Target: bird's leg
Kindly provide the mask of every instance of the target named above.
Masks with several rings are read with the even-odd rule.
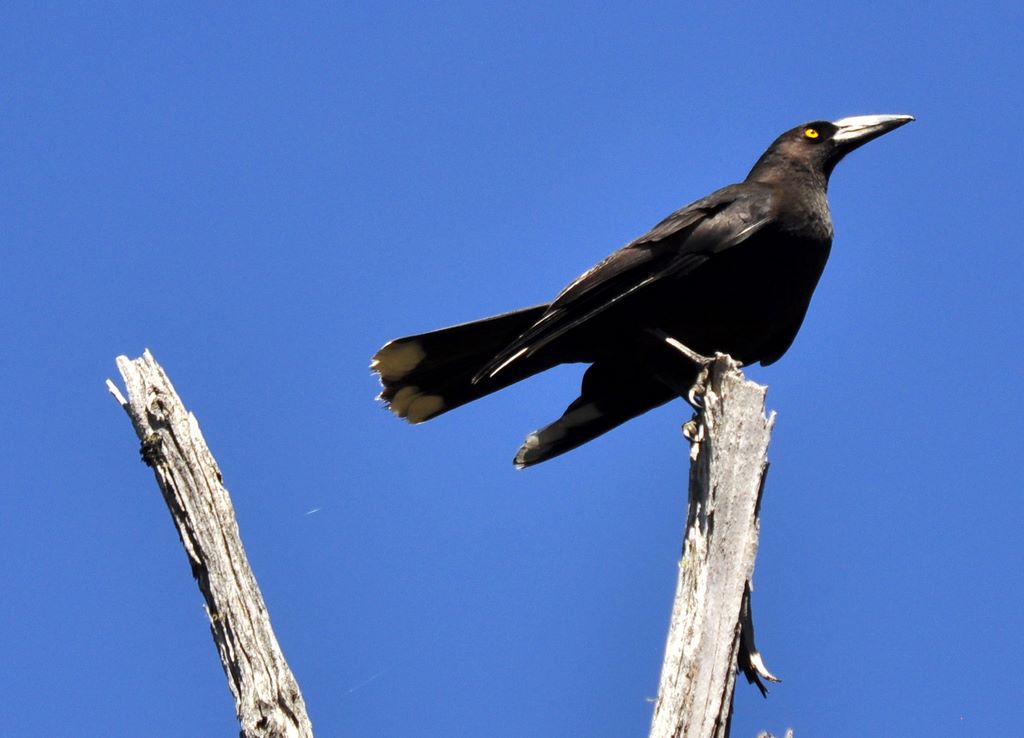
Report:
[[[661,330],[649,328],[644,335],[655,356],[660,357],[661,361],[655,361],[666,369],[659,373],[657,378],[688,402],[694,411],[693,417],[682,426],[682,434],[690,443],[699,444],[704,438],[704,425],[700,422],[703,409],[703,399],[709,376],[710,367],[715,359],[701,355]],[[684,360],[678,363],[673,359],[673,355]],[[685,366],[680,370],[672,369],[680,364]],[[666,348],[671,355],[666,359],[665,355]]]
[[[658,341],[661,346],[666,345],[683,356],[698,368],[696,380],[686,388],[674,387],[685,400],[698,412],[703,411],[703,398],[706,388],[711,364],[715,361],[715,357],[708,357],[694,351],[678,340],[658,329],[648,329],[647,333]]]
[[[704,397],[707,389],[707,385],[709,378],[709,371],[710,363],[701,363],[696,379],[693,384],[688,390],[685,397],[687,401],[695,410],[702,411],[704,407]]]

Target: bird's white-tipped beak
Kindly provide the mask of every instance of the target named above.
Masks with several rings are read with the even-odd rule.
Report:
[[[880,135],[904,124],[914,120],[913,116],[902,114],[887,114],[885,115],[873,115],[853,116],[834,121],[834,125],[839,129],[833,136],[833,140],[840,143],[865,140]]]

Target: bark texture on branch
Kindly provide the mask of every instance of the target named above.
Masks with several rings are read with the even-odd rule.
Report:
[[[142,444],[142,459],[152,467],[204,598],[212,632],[235,702],[242,738],[312,738],[313,733],[301,693],[275,637],[263,599],[241,543],[233,508],[217,465],[204,440],[196,418],[186,410],[166,375],[147,350],[140,359],[116,358],[127,389],[127,401],[109,379],[106,385],[128,414]]]
[[[748,677],[774,679],[765,669],[753,643],[753,630],[749,610],[749,592],[758,543],[760,498],[767,469],[767,450],[775,415],[766,418],[764,405],[766,388],[746,380],[730,357],[719,355],[711,365],[700,428],[692,447],[687,524],[657,701],[652,721],[651,738],[727,738],[738,659]]]

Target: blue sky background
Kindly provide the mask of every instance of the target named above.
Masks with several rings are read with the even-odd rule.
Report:
[[[1020,733],[1023,596],[1021,199],[1024,15],[1020,4],[807,3],[521,4],[503,8],[479,3],[347,4],[7,4],[0,14],[0,324],[5,406],[0,416],[0,592],[0,691],[7,736],[234,736],[234,710],[185,558],[126,417],[103,388],[117,355],[151,348],[199,419],[233,495],[248,552],[319,736],[643,737],[657,683],[685,512],[686,450],[678,434],[687,411],[676,402],[550,464],[516,473],[510,459],[526,433],[557,416],[575,395],[580,368],[566,367],[417,428],[400,423],[376,405],[368,357],[387,339],[546,300],[581,271],[679,206],[741,177],[776,134],[805,120],[884,112],[914,113],[919,121],[859,150],[837,168],[830,189],[837,234],[832,257],[799,338],[781,363],[749,374],[770,385],[769,405],[778,411],[755,579],[758,637],[769,667],[784,678],[767,699],[739,684],[734,736],[793,727],[797,736],[994,736]]]

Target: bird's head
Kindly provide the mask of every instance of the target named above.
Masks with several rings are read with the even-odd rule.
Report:
[[[760,181],[771,180],[794,168],[806,170],[822,175],[826,183],[835,165],[848,153],[868,142],[914,120],[913,116],[899,114],[853,116],[834,121],[814,121],[793,128],[777,138],[756,163],[747,179]]]

